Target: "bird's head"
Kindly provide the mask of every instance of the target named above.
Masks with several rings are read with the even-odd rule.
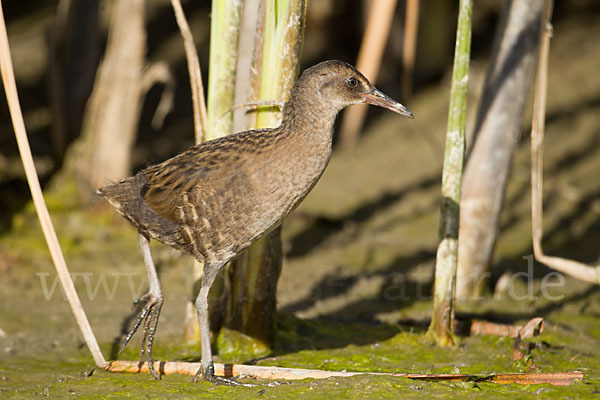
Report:
[[[321,104],[338,111],[352,104],[366,103],[382,107],[402,115],[413,118],[412,113],[404,106],[383,93],[374,87],[365,76],[352,66],[342,61],[325,61],[305,70],[296,85],[299,89],[305,88],[316,92]]]

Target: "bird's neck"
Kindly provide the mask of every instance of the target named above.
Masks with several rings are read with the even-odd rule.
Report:
[[[296,136],[298,140],[306,143],[315,147],[315,150],[322,146],[331,148],[333,128],[336,117],[339,111],[330,104],[323,104],[320,98],[313,96],[302,96],[301,93],[292,92],[290,99],[286,104],[283,111],[282,126],[284,131],[293,136]]]
[[[332,151],[332,135],[336,112],[323,113],[323,109],[315,104],[305,104],[292,101],[285,105],[281,128],[278,132],[282,136],[278,139],[280,152],[278,159],[284,161],[280,163],[281,170],[276,172],[279,176],[286,176],[292,184],[296,193],[292,193],[296,200],[291,203],[296,204],[307,194],[317,181],[324,171],[330,159]]]

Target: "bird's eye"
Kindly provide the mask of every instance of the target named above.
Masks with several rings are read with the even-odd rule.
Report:
[[[351,77],[347,79],[347,83],[349,87],[353,88],[356,87],[358,82],[356,78],[352,77]]]

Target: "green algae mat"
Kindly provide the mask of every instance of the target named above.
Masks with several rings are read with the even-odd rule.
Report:
[[[583,380],[567,386],[422,381],[395,376],[367,375],[269,382],[246,380],[257,387],[216,386],[205,382],[193,384],[190,376],[171,374],[157,381],[146,374],[109,373],[95,367],[60,288],[36,219],[29,206],[11,217],[9,226],[0,234],[0,398],[162,399],[166,398],[297,399],[497,398],[600,399],[600,288],[558,275],[540,265],[529,262],[531,253],[529,145],[526,136],[517,150],[500,225],[489,293],[457,308],[462,317],[518,326],[537,316],[545,320],[544,332],[521,342],[522,359],[513,362],[514,338],[503,336],[460,336],[455,348],[433,347],[425,333],[431,314],[431,282],[439,216],[441,153],[447,110],[447,88],[442,85],[422,91],[409,106],[418,118],[404,125],[383,116],[366,131],[359,151],[334,154],[329,167],[312,193],[284,225],[283,238],[286,257],[278,287],[277,337],[273,352],[258,358],[219,339],[214,345],[218,362],[337,371],[430,374],[477,374],[582,372]],[[600,46],[589,38],[600,36],[600,26],[592,14],[556,25],[551,51],[545,165],[544,251],[597,266],[600,237],[600,134],[600,80],[594,79],[600,67]],[[123,326],[131,314],[131,302],[146,291],[145,271],[134,231],[120,217],[69,204],[70,194],[50,194],[46,199],[76,287],[106,359],[137,360],[139,337],[135,336],[123,354],[117,352]],[[190,291],[191,260],[158,244],[153,250],[166,296],[154,348],[155,360],[197,362],[200,354],[198,346],[185,344],[183,320]],[[473,65],[469,80],[475,84],[483,79],[484,68]],[[509,285],[498,285],[507,273]]]

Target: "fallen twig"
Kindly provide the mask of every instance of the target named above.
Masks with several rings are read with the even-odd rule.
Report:
[[[514,383],[527,385],[547,383],[547,384],[564,386],[583,379],[583,372],[530,373],[473,375],[472,374],[421,374],[330,371],[311,369],[288,368],[250,365],[214,363],[215,375],[226,377],[239,377],[266,380],[286,380],[323,379],[333,377],[348,377],[360,375],[370,375],[400,377],[416,380],[465,382],[470,381],[504,384]],[[162,375],[181,374],[194,376],[201,364],[196,362],[164,362],[154,361],[154,368]],[[105,370],[109,372],[128,373],[148,373],[148,367],[147,362],[118,360],[110,362]]]
[[[520,329],[515,339],[513,346],[513,360],[517,360],[522,359],[524,355],[519,348],[520,345],[523,339],[539,335],[543,331],[544,325],[543,318],[538,317],[532,319],[524,326]],[[535,368],[534,364],[531,365]]]
[[[497,336],[518,337],[521,333],[521,339],[535,336],[542,332],[543,329],[543,318],[532,318],[525,326],[504,324],[476,320],[468,321],[459,321],[462,323],[470,323],[469,333],[472,335],[484,335]],[[532,325],[536,327],[542,325],[538,330],[531,329]]]

